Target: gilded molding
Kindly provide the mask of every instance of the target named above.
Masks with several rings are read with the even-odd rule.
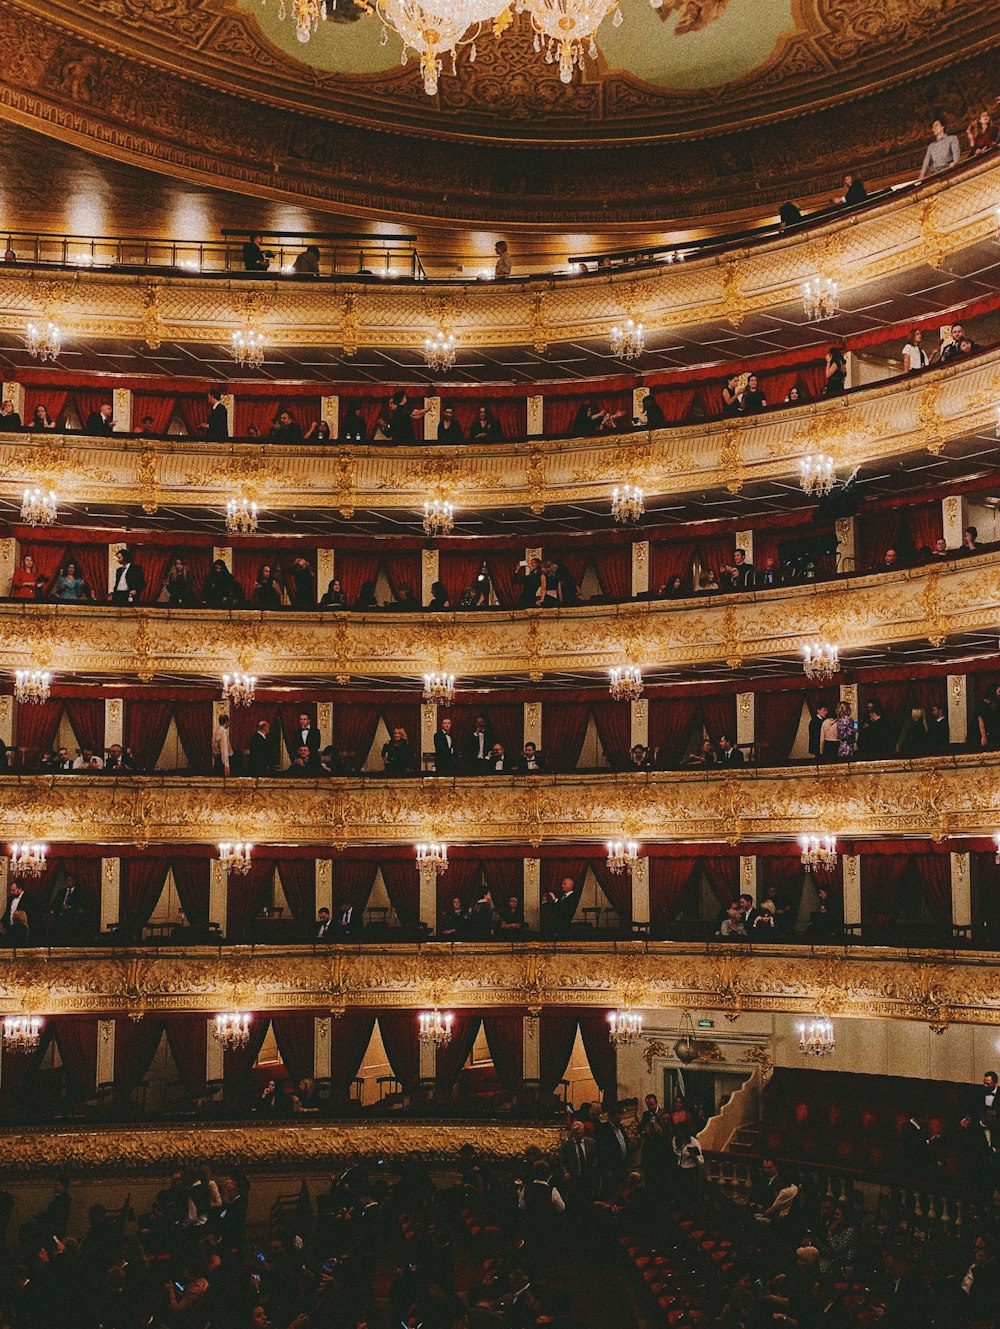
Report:
[[[428,491],[463,508],[479,510],[519,506],[540,514],[547,504],[610,500],[610,487],[626,478],[652,496],[724,488],[737,493],[747,484],[796,477],[801,457],[819,447],[832,456],[838,471],[927,449],[938,454],[950,439],[993,428],[1000,385],[1000,350],[943,370],[917,387],[904,378],[868,389],[862,396],[819,401],[791,411],[750,417],[735,424],[718,422],[590,440],[541,440],[483,448],[428,445],[421,450],[372,446],[288,447],[243,443],[208,445],[196,439],[143,440],[0,434],[0,496],[19,501],[25,484],[49,485],[63,501],[139,503],[150,514],[163,504],[223,508],[235,491],[266,502],[271,511],[338,508],[348,518],[359,508],[421,511]]]
[[[283,779],[218,781],[202,777],[0,777],[0,840],[42,839],[52,844],[202,844],[245,839],[260,845],[311,844],[335,846],[404,844],[442,838],[458,844],[511,844],[596,841],[627,835],[645,842],[745,842],[793,839],[815,825],[841,837],[992,835],[996,826],[1000,756],[972,754],[813,768],[764,768],[733,773],[669,772],[638,775],[580,775],[492,778],[486,800],[481,778],[388,780],[354,777],[320,781]]]
[[[659,601],[574,607],[553,614],[535,610],[432,614],[343,614],[181,610],[11,602],[0,604],[0,671],[33,666],[77,674],[134,675],[147,682],[160,673],[202,679],[237,669],[284,681],[318,677],[346,681],[352,676],[421,679],[429,661],[446,658],[450,669],[465,678],[526,674],[535,681],[550,673],[605,670],[625,659],[648,670],[658,667],[694,668],[707,662],[726,661],[731,668],[763,658],[797,658],[804,642],[818,636],[837,640],[845,657],[853,650],[925,640],[938,645],[956,635],[995,630],[1000,611],[1000,551],[965,560],[830,583],[813,583],[683,602]]]

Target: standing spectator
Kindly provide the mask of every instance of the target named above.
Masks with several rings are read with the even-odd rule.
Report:
[[[846,382],[847,370],[846,358],[842,349],[838,347],[831,347],[827,353],[825,368],[825,395],[829,397],[840,395],[844,392]]]
[[[408,774],[412,768],[412,759],[406,731],[403,727],[394,727],[391,738],[384,744],[381,750],[381,756],[385,773],[391,775],[399,776]]]
[[[810,719],[808,729],[808,752],[818,760],[822,754],[822,744],[821,731],[829,716],[829,709],[824,703],[817,707],[815,712]]]
[[[738,414],[740,410],[740,399],[738,391],[739,376],[731,373],[722,389],[722,416],[730,416]]]
[[[482,443],[494,443],[503,441],[503,434],[499,423],[489,408],[485,406],[479,406],[477,415],[470,432],[470,441]]]
[[[163,584],[163,589],[167,594],[170,607],[182,607],[194,605],[196,601],[191,577],[183,557],[177,556],[169,573]]]
[[[211,441],[227,441],[229,437],[229,422],[227,410],[222,400],[222,392],[220,388],[211,388],[208,393],[209,413],[206,428],[206,438]]]
[[[535,608],[539,602],[539,594],[543,577],[541,560],[534,556],[526,561],[522,560],[517,566],[513,575],[514,581],[520,583],[521,587],[518,598],[518,608]]]
[[[936,117],[932,123],[933,138],[926,150],[918,179],[922,181],[930,174],[940,173],[959,163],[961,155],[961,149],[957,136],[948,133],[941,117]]]
[[[292,586],[291,601],[292,607],[302,609],[316,609],[316,579],[308,562],[303,555],[298,555],[293,559],[290,570]]]
[[[110,436],[114,430],[113,409],[110,404],[104,403],[96,410],[91,412],[87,419],[84,432],[92,436]]]
[[[665,428],[667,422],[663,411],[652,392],[647,392],[643,402],[644,421],[642,422],[644,427],[649,430]]]
[[[736,547],[734,555],[734,564],[732,570],[731,580],[733,589],[739,591],[753,590],[755,585],[755,574],[753,565],[747,561],[745,552],[742,548]]]
[[[281,592],[276,582],[272,566],[268,564],[263,564],[258,572],[252,596],[252,602],[256,607],[266,609],[275,609],[281,606]]]
[[[581,1121],[574,1121],[570,1129],[570,1138],[561,1146],[560,1161],[566,1184],[566,1198],[571,1208],[581,1208],[593,1199],[596,1174],[597,1151],[595,1141],[585,1135],[585,1124]]]
[[[444,611],[450,609],[450,600],[444,583],[439,580],[431,583],[431,598],[427,609],[434,611]]]
[[[300,425],[287,410],[283,410],[279,414],[271,430],[270,436],[274,441],[293,444],[303,441],[303,433]]]
[[[216,728],[213,734],[212,741],[213,774],[229,777],[231,773],[233,755],[230,732],[230,717],[224,714],[218,717]]]
[[[935,754],[947,752],[950,745],[948,716],[943,706],[939,703],[933,703],[931,707],[931,714],[928,723],[927,740],[929,752]]]
[[[464,433],[461,425],[455,417],[454,408],[450,403],[443,407],[442,414],[438,429],[437,441],[445,443],[458,444],[464,442]]]
[[[355,403],[348,407],[344,416],[340,423],[339,440],[343,442],[365,442],[367,437],[364,421],[359,408]]]
[[[47,579],[38,572],[33,556],[29,554],[23,554],[20,561],[20,565],[14,572],[11,579],[10,596],[13,600],[36,600],[41,598],[47,586]]]
[[[673,1139],[673,1147],[677,1162],[677,1184],[678,1200],[682,1206],[692,1203],[696,1200],[700,1186],[700,1171],[704,1164],[704,1156],[700,1143],[688,1127],[682,1127],[675,1132]]]
[[[251,776],[266,776],[273,773],[273,762],[269,737],[270,731],[270,723],[263,719],[250,739],[248,755],[248,771]]]
[[[507,244],[504,240],[498,240],[495,245],[495,252],[497,256],[495,267],[495,280],[502,280],[510,277],[512,270],[512,263]]]
[[[928,357],[922,346],[922,330],[914,327],[910,332],[908,340],[902,351],[903,370],[907,373],[918,371],[926,367],[928,363]]]
[[[389,435],[392,442],[408,444],[416,441],[412,420],[424,418],[427,407],[418,408],[411,403],[404,388],[393,393],[390,404]]]
[[[110,597],[112,603],[120,605],[136,603],[145,587],[145,577],[141,567],[133,561],[131,552],[126,548],[116,552],[116,566]]]
[[[242,257],[245,271],[267,271],[270,266],[270,260],[275,257],[272,251],[263,251],[260,243],[263,237],[258,233],[252,233],[242,247]]]
[[[997,128],[993,124],[989,111],[983,110],[976,119],[971,122],[966,131],[968,141],[973,156],[978,155],[991,150],[997,146],[998,136]]]
[[[206,606],[214,608],[229,608],[242,606],[244,597],[241,589],[223,559],[217,559],[213,563],[202,589],[202,598]]]
[[[82,602],[94,599],[74,560],[70,560],[64,566],[54,583],[52,593],[55,600],[66,602]]]
[[[746,386],[739,398],[740,408],[743,413],[756,413],[766,408],[767,402],[765,395],[761,389],[758,375],[752,372],[748,376]]]
[[[977,710],[977,722],[980,738],[980,746],[985,748],[994,749],[1000,747],[1000,698],[998,698],[998,689],[991,689],[984,697]]]

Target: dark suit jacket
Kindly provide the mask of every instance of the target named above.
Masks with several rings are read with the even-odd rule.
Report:
[[[609,1120],[598,1124],[596,1131],[597,1165],[601,1171],[613,1174],[623,1172],[628,1160],[628,1141],[625,1137],[625,1148],[623,1154],[618,1134]]]
[[[456,766],[457,750],[454,735],[449,736],[440,730],[434,733],[434,747],[435,767],[436,773],[447,774],[453,773]]]
[[[752,590],[755,586],[755,574],[753,565],[749,563],[745,563],[740,566],[734,566],[733,579],[734,588],[738,590]]]
[[[741,766],[745,764],[745,759],[744,754],[740,748],[734,746],[724,753],[720,753],[720,763],[724,766]]]
[[[466,736],[462,746],[462,754],[467,765],[478,761],[478,741],[479,737],[474,731]],[[483,747],[484,757],[488,756],[489,751],[496,740],[488,728],[483,735]]]
[[[15,898],[8,896],[2,916],[0,919],[5,930],[9,931],[12,924],[12,914],[16,912],[26,912],[27,895],[22,893],[20,896]]]
[[[491,757],[486,764],[485,769],[487,773],[508,774],[516,773],[517,765],[515,761],[505,755],[499,762],[496,758]]]
[[[560,1161],[564,1170],[570,1178],[576,1180],[587,1177],[596,1165],[596,1145],[593,1139],[585,1136],[581,1140],[584,1158],[582,1170],[579,1155],[575,1141],[569,1140],[562,1145],[560,1151]]]
[[[89,414],[86,424],[85,431],[88,435],[98,436],[105,435],[111,435],[113,431],[110,421],[103,416],[100,411],[94,411]]]
[[[305,740],[302,736],[303,732],[297,725],[294,734],[295,739],[294,746],[296,749],[301,746],[307,746],[311,755],[318,754],[320,746],[320,735],[319,731],[315,725],[310,725]]]
[[[119,582],[118,574],[120,570],[116,564],[112,585],[120,587],[124,584],[126,599],[129,592],[134,592],[137,600],[145,588],[145,576],[141,567],[136,562],[132,561],[124,567],[124,578]],[[112,591],[112,595],[123,595],[122,589]]]
[[[229,424],[228,413],[223,403],[218,401],[212,408],[209,414],[206,435],[209,440],[224,441],[229,440]]]
[[[526,759],[523,755],[519,757],[516,763],[516,768],[519,773],[526,774],[547,773],[548,769],[542,753],[540,751],[535,754],[536,769],[529,770]]]
[[[574,891],[567,894],[560,893],[552,909],[553,929],[554,935],[564,937],[569,935],[571,924],[579,902],[579,894]]]
[[[272,773],[273,767],[269,739],[256,731],[250,738],[248,754],[248,770],[251,775],[266,775]]]

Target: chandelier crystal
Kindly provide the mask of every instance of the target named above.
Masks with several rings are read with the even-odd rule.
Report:
[[[800,1024],[798,1029],[800,1050],[803,1055],[821,1057],[831,1055],[835,1050],[835,1039],[832,1021],[824,1018],[816,1018],[806,1023]]]
[[[24,490],[20,513],[22,520],[30,525],[52,526],[57,518],[57,496],[53,490],[44,491],[36,486]]]
[[[806,871],[819,872],[831,872],[837,867],[838,857],[835,836],[825,834],[823,835],[805,835],[800,838],[801,862]]]
[[[45,869],[48,846],[41,843],[12,843],[9,862],[11,877],[40,877]]]
[[[227,532],[239,534],[254,534],[258,528],[258,504],[242,497],[230,499],[227,504],[226,526]]]
[[[622,524],[637,524],[644,513],[644,494],[642,490],[630,484],[626,484],[620,488],[616,486],[613,490],[611,504],[611,513],[614,520]]]
[[[213,1032],[215,1037],[225,1050],[234,1051],[246,1046],[249,1042],[251,1014],[239,1012],[229,1012],[216,1014]]]
[[[634,701],[640,697],[643,691],[643,684],[640,667],[632,665],[615,667],[609,670],[609,691],[612,698],[616,700]]]
[[[15,671],[14,696],[15,701],[19,704],[40,704],[45,702],[49,699],[50,693],[51,673],[35,669],[23,669]]]
[[[245,330],[238,330],[233,333],[232,340],[233,356],[239,365],[251,368],[260,368],[264,361],[264,353],[265,341],[262,333],[249,325]]]
[[[811,322],[827,319],[839,312],[838,283],[828,277],[817,276],[803,284],[803,305],[806,319]]]
[[[623,324],[614,326],[611,333],[610,343],[612,355],[616,358],[629,361],[639,359],[644,351],[644,329],[642,324],[628,317]],[[569,77],[562,81],[569,82]]]
[[[811,679],[828,680],[840,672],[839,647],[831,643],[816,640],[803,646],[803,666],[806,676]]]
[[[639,855],[639,847],[637,842],[629,840],[625,841],[606,841],[607,855],[607,866],[612,873],[619,874],[631,871],[638,861]]]
[[[252,704],[255,696],[256,676],[240,673],[236,673],[232,675],[224,674],[222,680],[222,696],[235,706],[244,707]]]
[[[808,495],[822,497],[830,493],[836,484],[833,459],[826,454],[807,454],[800,461],[799,468],[801,489]]]
[[[643,1023],[642,1015],[636,1011],[628,1009],[620,1009],[609,1013],[608,1017],[610,1042],[618,1048],[635,1044],[641,1038]]]
[[[447,501],[435,499],[424,503],[423,518],[423,531],[429,536],[447,535],[453,531],[455,525],[453,505]]]
[[[439,373],[445,372],[453,367],[456,359],[456,344],[455,337],[439,328],[434,336],[425,338],[424,347],[425,362],[432,372]]]
[[[3,1023],[2,1043],[4,1051],[12,1053],[33,1052],[38,1048],[43,1021],[39,1015],[5,1016]]]
[[[435,1009],[420,1012],[418,1018],[418,1039],[420,1043],[440,1048],[450,1042],[454,1017],[452,1013],[448,1012],[443,1013]]]
[[[424,684],[422,698],[425,703],[447,707],[451,705],[454,699],[455,689],[455,675],[446,673],[429,673],[424,675]]]
[[[61,351],[62,334],[60,328],[50,320],[38,323],[32,322],[27,324],[25,339],[26,348],[31,357],[43,361],[56,361]]]
[[[427,842],[416,845],[416,858],[418,869],[432,866],[438,875],[442,874],[448,869],[447,845],[441,842]]]
[[[251,864],[252,844],[248,842],[220,842],[219,847],[219,860],[227,874],[244,876],[249,873]]]
[[[320,20],[327,20],[327,0],[290,0],[290,7],[297,38],[301,43],[307,43],[312,35],[317,30]],[[279,19],[285,22],[287,11],[285,0],[279,0]]]

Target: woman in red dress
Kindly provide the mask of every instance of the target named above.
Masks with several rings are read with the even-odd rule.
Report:
[[[47,580],[38,573],[32,555],[26,554],[22,556],[20,565],[12,575],[10,597],[15,600],[36,600],[41,598]]]

